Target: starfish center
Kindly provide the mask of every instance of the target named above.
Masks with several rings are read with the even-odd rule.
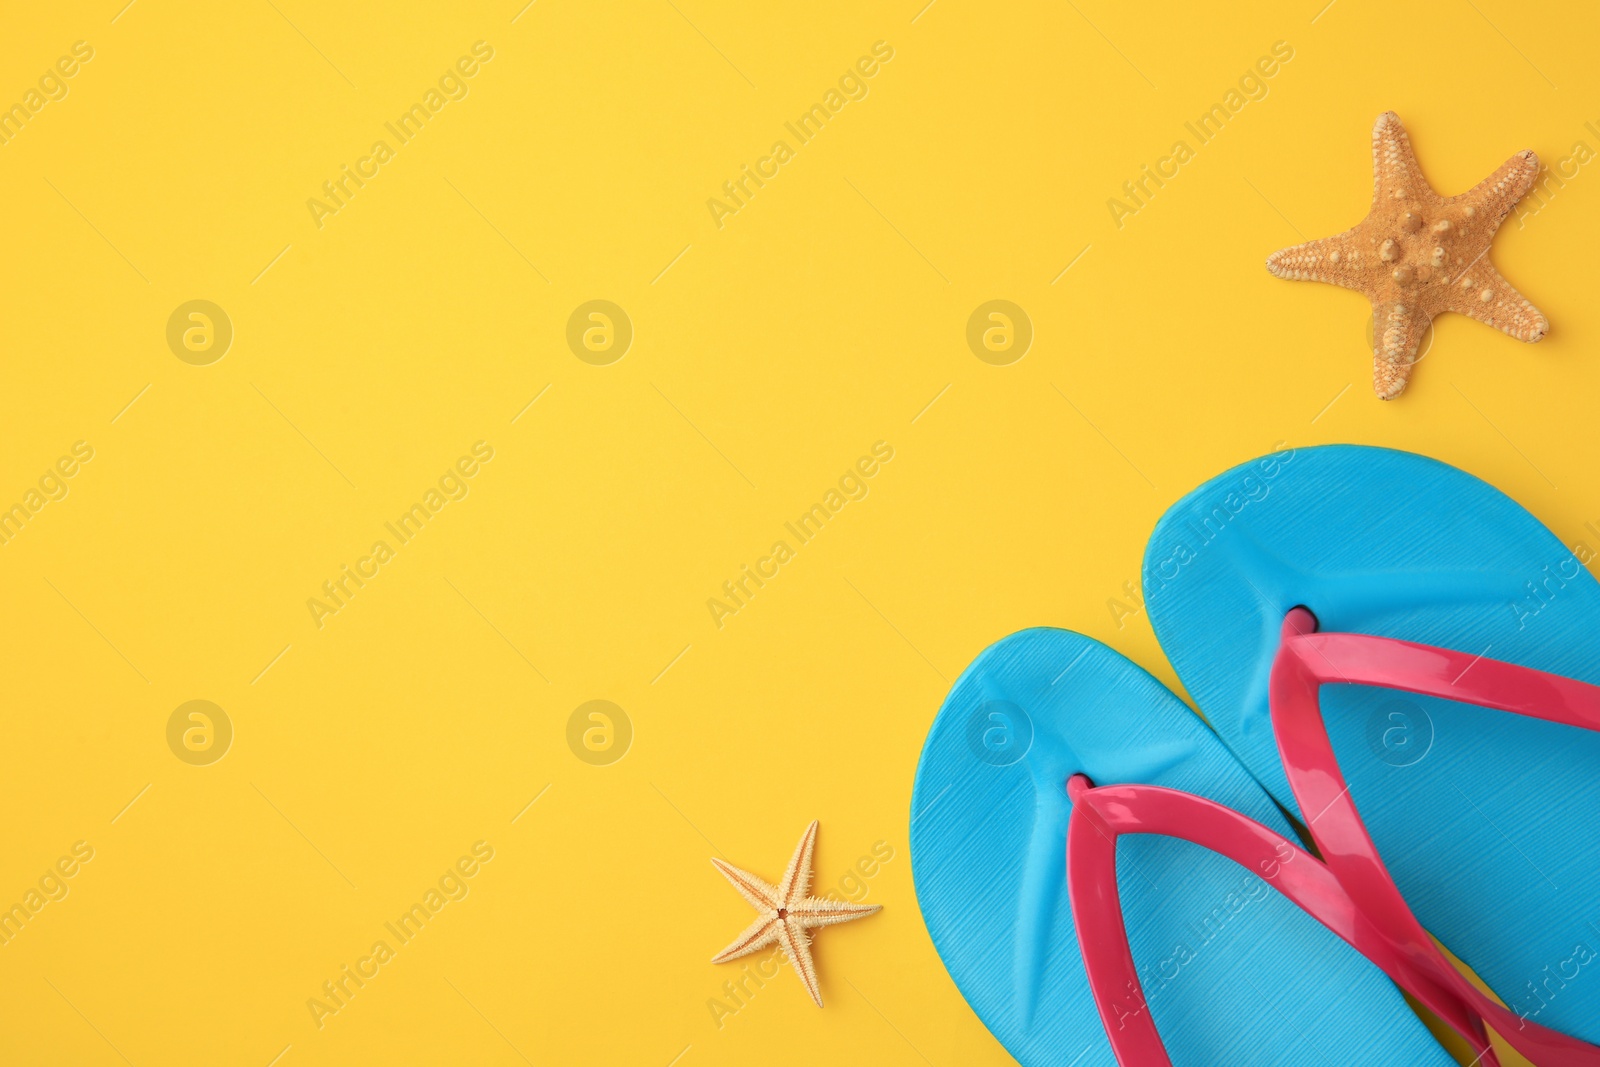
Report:
[[[1449,279],[1451,266],[1462,266],[1470,256],[1463,256],[1458,238],[1467,236],[1464,224],[1471,217],[1459,218],[1453,223],[1442,211],[1431,212],[1432,218],[1427,217],[1418,205],[1402,214],[1391,228],[1395,236],[1382,241],[1379,247],[1379,259],[1391,267],[1393,279],[1403,285]]]
[[[786,908],[779,908],[777,914],[778,919],[782,920],[786,919],[788,913]]]

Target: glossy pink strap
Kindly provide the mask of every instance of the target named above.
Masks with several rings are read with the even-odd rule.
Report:
[[[1069,890],[1074,923],[1092,994],[1114,1054],[1122,1067],[1170,1067],[1170,1060],[1149,1012],[1128,941],[1115,872],[1117,836],[1127,833],[1148,833],[1188,840],[1228,858],[1257,875],[1360,952],[1469,1041],[1482,1067],[1499,1067],[1479,1019],[1450,988],[1417,971],[1354,904],[1325,865],[1278,834],[1241,814],[1202,797],[1160,787],[1121,785],[1094,787],[1080,774],[1067,783],[1073,805],[1067,844]]]
[[[1411,911],[1383,863],[1356,808],[1331,746],[1318,699],[1323,684],[1352,684],[1383,687],[1482,706],[1588,729],[1600,729],[1600,687],[1516,665],[1440,648],[1360,634],[1316,632],[1316,618],[1304,608],[1294,608],[1285,619],[1269,685],[1272,722],[1286,776],[1323,859],[1350,899],[1406,959],[1409,967],[1447,989],[1521,1053],[1542,1067],[1600,1067],[1600,1049],[1514,1014],[1477,990],[1447,961]]]

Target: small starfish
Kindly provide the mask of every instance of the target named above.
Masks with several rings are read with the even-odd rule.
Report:
[[[719,964],[747,955],[775,943],[780,945],[818,1007],[823,1006],[816,970],[809,950],[809,929],[852,921],[879,911],[881,906],[854,904],[807,896],[812,876],[812,860],[818,823],[814,820],[805,832],[778,886],[772,885],[750,873],[714,857],[711,862],[759,912],[757,919],[711,961]]]
[[[1367,218],[1343,234],[1284,249],[1267,258],[1267,267],[1276,277],[1332,283],[1367,295],[1374,313],[1374,387],[1380,399],[1393,399],[1403,391],[1415,366],[1417,346],[1434,317],[1447,310],[1470,316],[1527,343],[1538,342],[1548,331],[1548,320],[1499,274],[1486,258],[1495,232],[1518,201],[1531,189],[1540,167],[1533,151],[1519,152],[1471,190],[1455,197],[1440,197],[1426,181],[1398,116],[1392,110],[1378,117],[1374,129],[1375,196]]]

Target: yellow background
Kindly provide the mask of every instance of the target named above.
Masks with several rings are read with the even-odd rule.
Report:
[[[96,454],[0,553],[5,678],[0,905],[19,900],[76,840],[96,854],[0,953],[0,1062],[92,1064],[352,1064],[1008,1062],[948,979],[918,917],[907,844],[910,783],[925,731],[950,681],[987,643],[1028,624],[1066,625],[1108,642],[1175,685],[1142,613],[1116,620],[1108,599],[1133,603],[1145,535],[1167,504],[1219,470],[1285,443],[1381,443],[1435,455],[1503,486],[1570,542],[1600,517],[1593,271],[1600,178],[1584,167],[1535,212],[1506,222],[1493,258],[1553,324],[1537,348],[1449,317],[1402,400],[1375,400],[1360,296],[1269,277],[1266,253],[1358,222],[1370,200],[1372,119],[1397,109],[1436,188],[1459,193],[1525,146],[1556,163],[1600,116],[1593,21],[1583,5],[1473,0],[1431,3],[977,4],[962,0],[771,5],[700,0],[419,5],[108,0],[11,7],[0,43],[0,99],[17,100],[79,39],[95,55],[0,153],[7,230],[0,288],[0,504],[10,507],[79,439]],[[707,1004],[739,970],[706,962],[751,916],[707,860],[716,853],[774,879],[809,820],[821,820],[816,877],[830,888],[881,840],[894,854],[865,884],[882,913],[818,938],[825,1011],[815,1009],[788,968],[718,1027]],[[305,605],[479,439],[496,450],[469,486],[320,630]],[[305,1005],[479,839],[495,858],[321,1030]],[[705,204],[881,39],[895,51],[854,101],[719,230]],[[706,605],[880,439],[895,455],[829,526],[719,630]],[[479,39],[495,56],[337,215],[316,226],[306,204]],[[1106,205],[1280,40],[1294,59],[1120,229]],[[1025,308],[1036,337],[1019,363],[992,367],[966,347],[967,316],[995,297]],[[568,314],[596,297],[625,308],[636,336],[620,362],[592,367],[566,347]],[[219,363],[189,366],[166,347],[167,317],[191,298],[224,307],[236,336]],[[191,767],[166,746],[168,716],[193,698],[222,706],[237,734],[221,762]],[[580,762],[565,739],[573,708],[613,700],[632,720],[632,750],[608,767]]]

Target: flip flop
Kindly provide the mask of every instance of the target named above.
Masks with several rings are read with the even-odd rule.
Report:
[[[1403,1063],[1412,1067],[1454,1067],[1455,1061],[1438,1045],[1383,972],[1329,929],[1336,929],[1396,972],[1405,967],[1314,858],[1294,847],[1289,823],[1257,783],[1195,715],[1149,674],[1097,641],[1064,630],[1032,629],[1007,637],[982,653],[954,684],[929,731],[915,776],[910,839],[918,902],[939,954],[969,1005],[1013,1056],[1028,1067],[1154,1065]],[[1419,993],[1494,1062],[1480,1033],[1448,995],[1420,988]]]
[[[1361,446],[1325,446],[1275,454],[1230,470],[1181,499],[1157,524],[1144,560],[1144,598],[1156,636],[1182,682],[1228,747],[1276,800],[1306,825],[1342,886],[1379,927],[1432,975],[1440,961],[1424,928],[1469,965],[1512,1010],[1491,1026],[1541,1064],[1596,1062],[1600,1030],[1600,707],[1600,588],[1571,549],[1504,493],[1457,469],[1415,454]]]

